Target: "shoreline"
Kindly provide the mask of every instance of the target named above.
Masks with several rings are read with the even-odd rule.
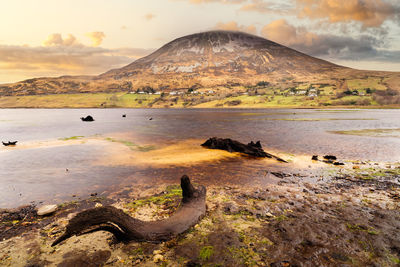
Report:
[[[123,210],[133,217],[144,220],[158,220],[169,216],[180,203],[180,194],[177,175],[175,185],[162,184],[152,185],[142,184],[123,188],[107,197],[94,196],[87,199],[60,204],[56,213],[45,217],[39,217],[30,209],[26,209],[21,220],[6,221],[2,210],[2,228],[0,242],[0,263],[5,266],[29,264],[44,265],[64,264],[70,266],[94,262],[98,265],[110,265],[122,266],[128,264],[140,266],[190,266],[211,265],[260,266],[335,265],[364,266],[370,264],[394,266],[400,263],[400,181],[400,162],[376,168],[374,163],[356,162],[346,170],[340,168],[328,178],[322,173],[314,184],[307,181],[306,177],[293,173],[277,173],[277,183],[261,186],[234,185],[216,186],[207,186],[207,214],[198,224],[185,233],[166,242],[156,243],[140,242],[116,243],[111,234],[104,232],[99,232],[71,238],[55,247],[49,245],[64,231],[66,223],[79,211],[101,205],[112,205]],[[8,219],[19,214],[7,212]],[[197,177],[191,177],[195,184]]]

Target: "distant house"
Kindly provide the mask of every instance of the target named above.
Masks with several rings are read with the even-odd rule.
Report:
[[[298,93],[296,94],[300,95],[304,95],[308,92],[305,90],[300,90],[296,92]]]
[[[169,92],[169,95],[176,95],[179,93],[176,91],[173,91]]]
[[[241,94],[243,95],[248,95],[248,92],[244,92],[244,93]]]
[[[210,94],[214,94],[214,91],[213,90],[209,90],[208,93]]]

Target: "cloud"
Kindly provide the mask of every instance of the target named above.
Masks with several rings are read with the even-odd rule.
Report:
[[[79,45],[76,38],[72,34],[68,34],[67,38],[63,39],[62,35],[58,33],[54,33],[50,35],[47,38],[43,43],[44,46],[49,46],[47,47],[54,46],[68,46]]]
[[[109,49],[97,47],[86,46],[78,42],[76,38],[68,37],[66,39],[60,38],[60,35],[52,34],[43,44],[43,46],[34,47],[26,46],[0,45],[0,76],[0,82],[13,82],[33,77],[48,76],[72,75],[99,74],[114,68],[121,67],[132,62],[136,59],[147,55],[151,53],[154,49],[128,48]]]
[[[248,1],[246,0],[182,0],[184,1],[188,1],[189,3],[196,4],[214,3],[229,4],[238,4],[243,3]]]
[[[393,1],[373,0],[296,0],[299,17],[306,18],[327,20],[332,23],[341,22],[360,22],[364,28],[373,27],[380,27],[386,20],[393,19],[398,20],[399,18],[400,6]]]
[[[92,46],[96,47],[100,45],[101,45],[102,42],[106,35],[102,32],[88,32],[90,33],[86,33],[85,35],[90,38],[92,42]]]
[[[289,5],[282,3],[275,3],[268,1],[268,2],[261,0],[254,0],[250,3],[246,3],[238,10],[243,11],[250,11],[262,13],[276,13],[283,14],[291,12],[293,8]]]
[[[220,30],[237,31],[248,32],[246,33],[256,34],[257,30],[255,26],[253,25],[246,26],[242,25],[238,25],[237,22],[233,21],[229,21],[231,22],[223,23],[221,22],[217,23],[214,29]]]
[[[364,61],[369,60],[395,62],[400,60],[400,51],[385,49],[385,43],[378,37],[367,35],[361,35],[353,37],[341,35],[327,34],[318,34],[310,32],[304,27],[296,27],[290,24],[285,19],[281,19],[272,22],[262,28],[261,35],[271,40],[310,55],[331,59]]]
[[[145,15],[145,19],[149,21],[155,18],[157,16],[151,13],[149,13]]]

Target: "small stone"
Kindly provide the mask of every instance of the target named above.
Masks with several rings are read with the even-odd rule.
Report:
[[[153,255],[162,254],[162,251],[160,250],[154,250],[153,253]]]
[[[267,217],[274,217],[274,215],[272,213],[268,212],[267,211],[264,215]]]
[[[164,257],[162,255],[158,254],[153,257],[153,262],[157,263],[164,260]]]
[[[55,204],[51,205],[46,205],[42,206],[38,209],[37,214],[40,216],[48,215],[56,211],[57,209],[57,205],[53,205]]]
[[[102,207],[104,206],[100,203],[96,203],[95,206],[95,208]]]
[[[355,165],[351,168],[356,169],[360,169],[360,166],[356,165]]]

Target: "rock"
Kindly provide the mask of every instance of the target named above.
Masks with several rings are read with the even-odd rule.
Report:
[[[230,213],[232,214],[237,213],[239,212],[239,208],[236,204],[232,202],[229,202],[225,204],[224,209],[225,212]]]
[[[97,207],[101,207],[104,206],[100,203],[96,203],[95,205],[96,209]]]
[[[39,216],[43,216],[48,215],[56,211],[57,209],[57,205],[53,205],[55,204],[51,205],[47,205],[41,206],[37,211],[37,213]]]
[[[164,257],[162,255],[158,254],[153,257],[153,262],[156,263],[157,263],[164,260]]]
[[[82,122],[83,121],[90,122],[94,121],[94,118],[91,116],[89,115],[85,117],[81,117]]]
[[[360,166],[356,165],[355,165],[351,168],[356,169],[360,169]]]
[[[313,155],[312,158],[312,160],[318,161],[318,155]]]
[[[326,155],[325,154],[324,159],[329,160],[337,160],[337,157],[332,155]]]
[[[126,117],[126,114],[123,114],[122,117]]]
[[[162,251],[160,250],[154,250],[153,253],[153,255],[162,254]]]
[[[344,163],[340,162],[334,162],[333,165],[337,165],[335,166],[340,165],[346,165]]]

